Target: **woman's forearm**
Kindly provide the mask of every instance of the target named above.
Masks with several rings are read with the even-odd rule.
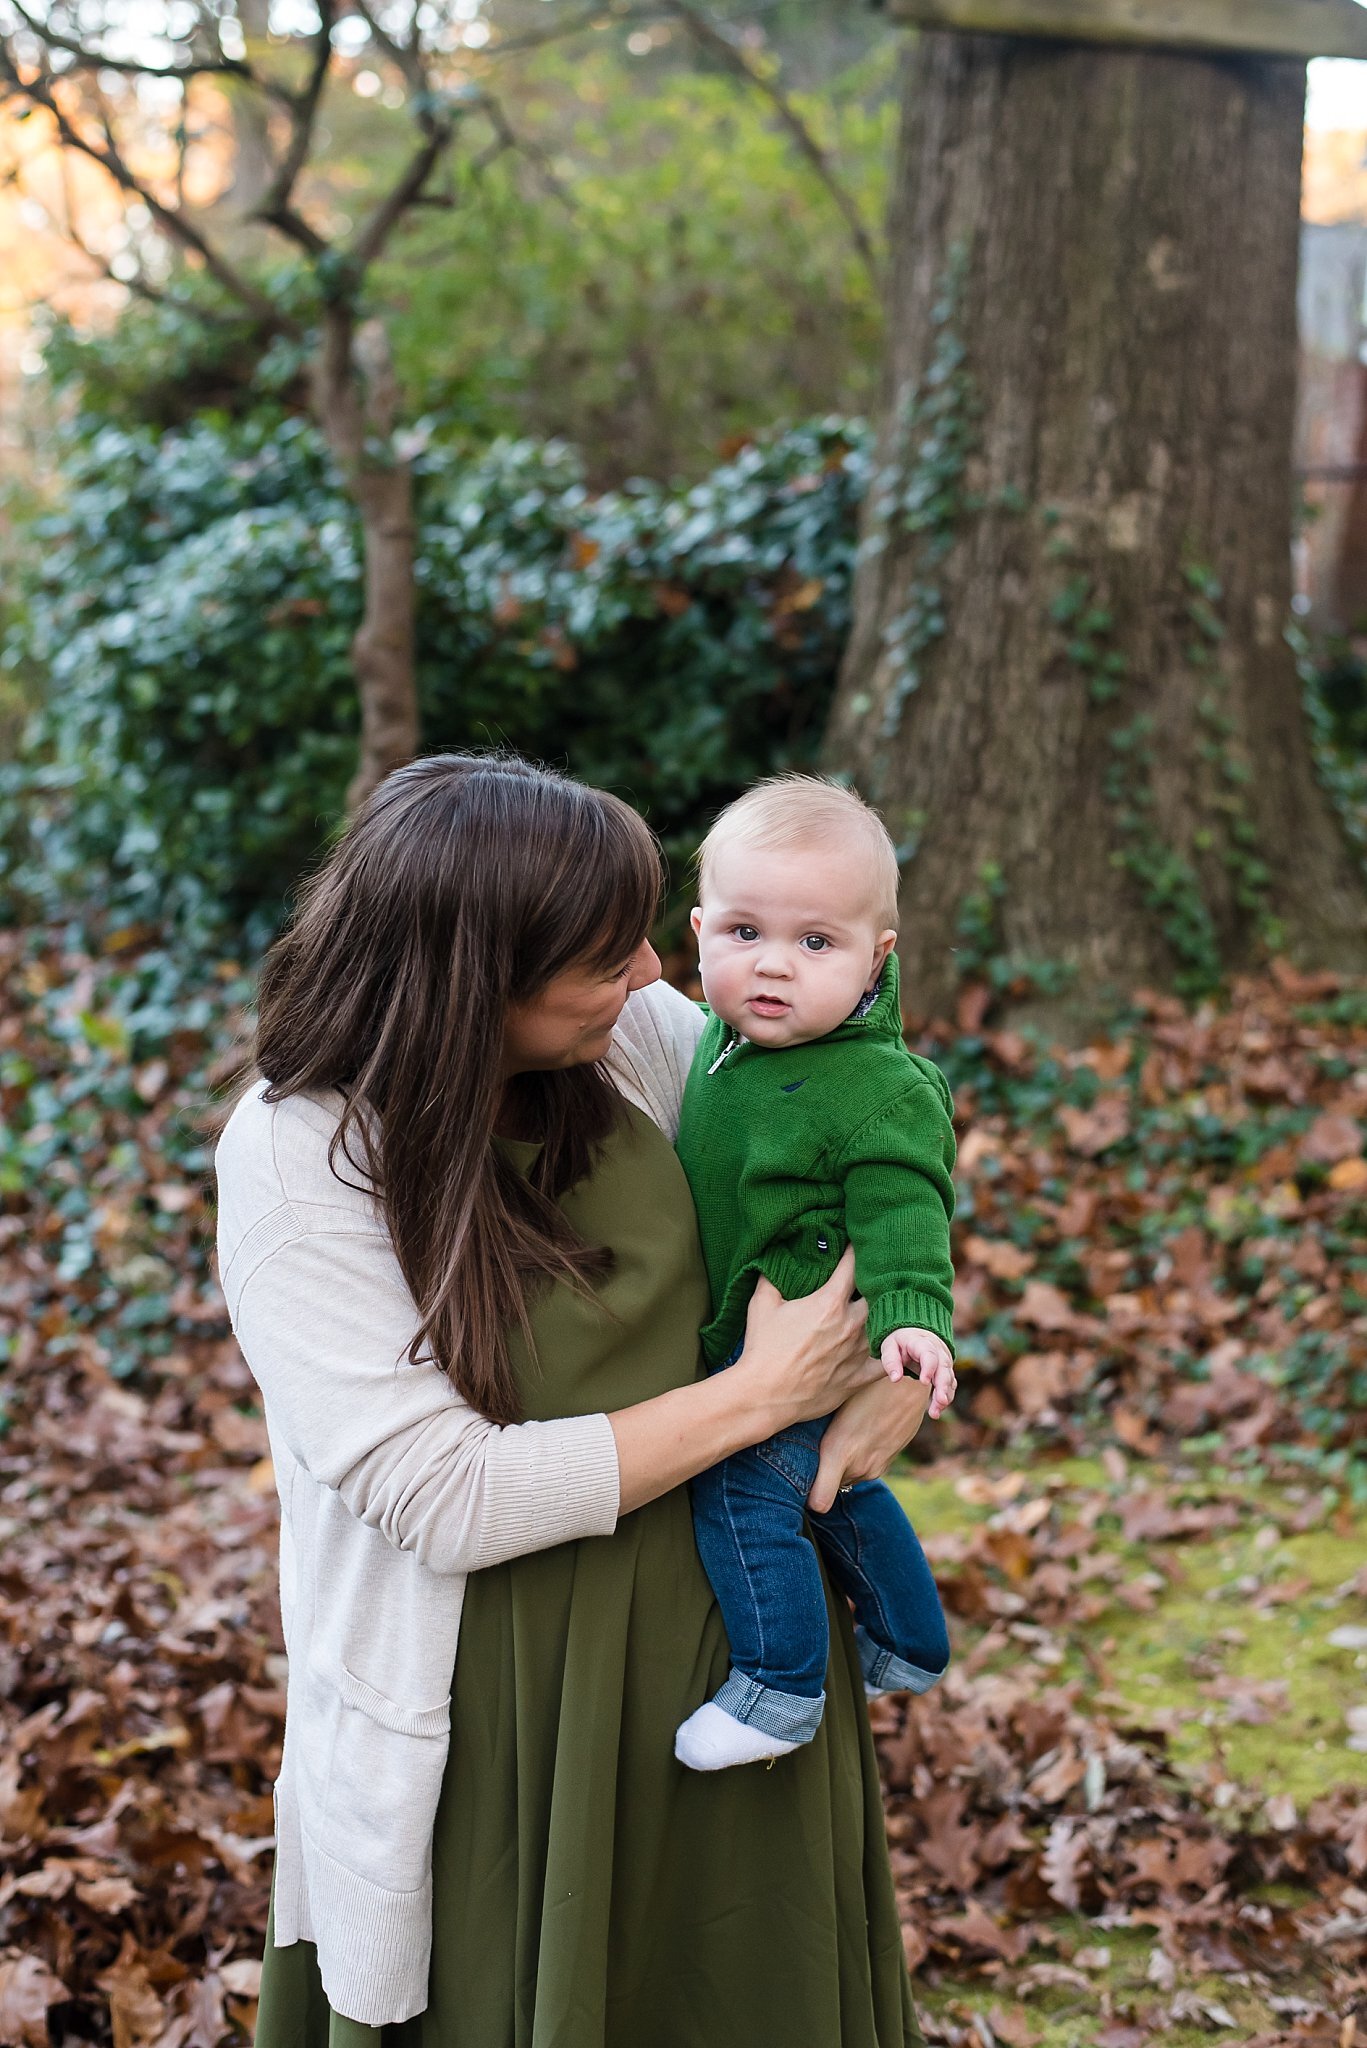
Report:
[[[610,1415],[618,1452],[621,1514],[632,1511],[741,1449],[754,1445],[799,1421],[832,1412],[858,1387],[883,1378],[881,1367],[867,1353],[865,1303],[852,1297],[853,1255],[848,1249],[827,1282],[808,1296],[788,1303],[765,1277],[759,1278],[750,1304],[741,1358],[709,1378]]]
[[[669,1392],[608,1416],[617,1444],[620,1481],[620,1514],[625,1514],[658,1497],[739,1450],[766,1439],[798,1419],[792,1398],[785,1402],[777,1395],[758,1398],[750,1375],[727,1369],[699,1382]]]

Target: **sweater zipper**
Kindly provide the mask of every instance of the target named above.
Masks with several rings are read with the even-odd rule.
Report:
[[[744,1041],[739,1033],[733,1033],[714,1062],[707,1071],[709,1077],[716,1074],[733,1052],[737,1050]]]

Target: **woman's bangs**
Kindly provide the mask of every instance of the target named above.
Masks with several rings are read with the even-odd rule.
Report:
[[[596,792],[601,801],[600,822],[591,846],[584,846],[570,885],[574,891],[575,911],[563,962],[584,961],[594,967],[612,971],[624,965],[646,938],[658,914],[663,885],[660,857],[647,825],[621,802]]]

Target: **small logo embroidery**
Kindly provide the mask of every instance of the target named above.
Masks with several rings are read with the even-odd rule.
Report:
[[[781,1084],[781,1092],[790,1093],[795,1092],[806,1084],[806,1079],[810,1077],[806,1077],[789,1084]]]

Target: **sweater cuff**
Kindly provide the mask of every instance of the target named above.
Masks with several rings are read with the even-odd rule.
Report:
[[[606,1412],[563,1419],[557,1426],[562,1432],[562,1447],[565,1463],[564,1497],[570,1517],[575,1525],[565,1540],[587,1535],[610,1535],[615,1532],[620,1510],[620,1474],[616,1437]]]
[[[893,1331],[904,1328],[928,1329],[943,1340],[955,1356],[952,1311],[934,1296],[907,1288],[879,1296],[869,1304],[868,1335],[871,1352],[877,1356],[882,1345]]]
[[[524,1423],[502,1432],[498,1440],[506,1455],[487,1471],[479,1554],[461,1561],[460,1569],[473,1570],[569,1541],[614,1533],[620,1504],[620,1479],[615,1437],[608,1416],[602,1412],[582,1416]]]

